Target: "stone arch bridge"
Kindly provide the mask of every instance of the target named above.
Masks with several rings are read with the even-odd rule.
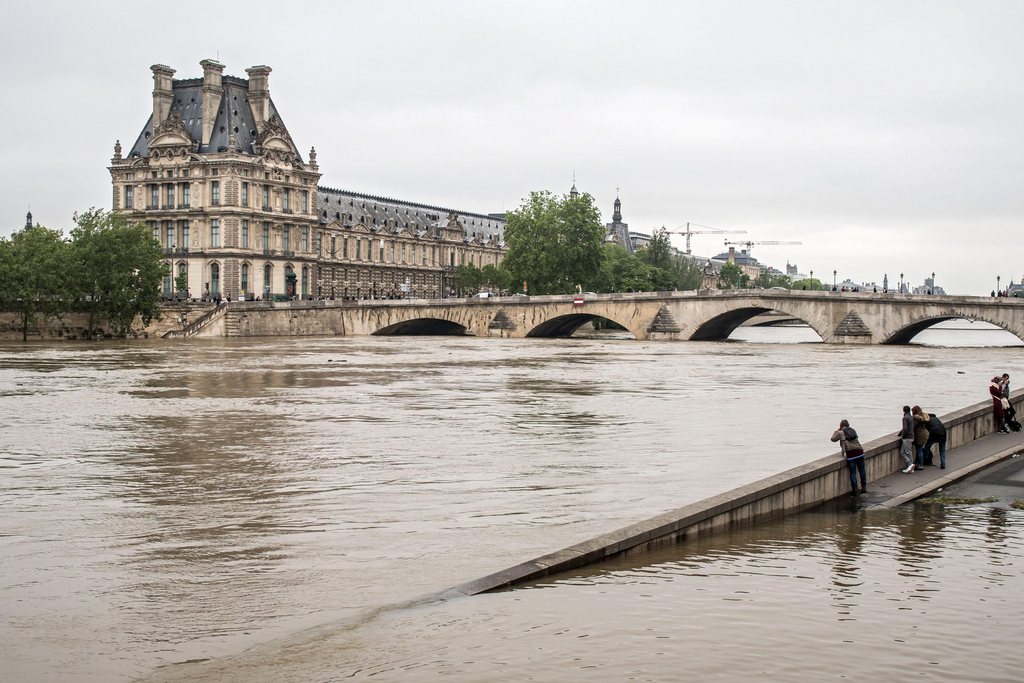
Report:
[[[470,335],[484,337],[565,337],[592,320],[603,317],[624,327],[638,340],[722,340],[743,323],[770,310],[805,322],[827,343],[850,344],[905,344],[921,331],[941,321],[960,318],[991,323],[1024,339],[1024,300],[1009,298],[914,295],[840,292],[760,290],[703,290],[699,291],[605,294],[578,296],[516,296],[479,299],[259,302],[234,302],[223,305],[171,336]]]

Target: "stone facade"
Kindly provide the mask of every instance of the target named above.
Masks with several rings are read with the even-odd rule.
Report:
[[[269,66],[247,68],[248,79],[223,75],[224,66],[212,60],[202,61],[203,78],[173,80],[174,70],[162,65],[151,66],[154,82],[152,116],[126,157],[119,142],[115,146],[109,170],[113,185],[113,208],[148,226],[163,248],[172,273],[163,284],[164,296],[180,295],[174,279],[185,273],[189,297],[262,298],[344,298],[441,297],[450,293],[455,266],[498,264],[503,256],[503,216],[457,212],[446,208],[321,187],[315,147],[304,161],[269,95]]]

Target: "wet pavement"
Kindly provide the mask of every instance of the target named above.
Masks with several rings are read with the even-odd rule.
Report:
[[[875,481],[868,481],[868,493],[859,497],[860,506],[867,509],[898,506],[941,490],[944,495],[972,498],[996,497],[1008,501],[1024,498],[1024,459],[1017,456],[1024,451],[1024,431],[1006,434],[993,433],[956,448],[947,451],[946,470],[940,469],[937,448],[933,466],[909,473],[898,471]]]

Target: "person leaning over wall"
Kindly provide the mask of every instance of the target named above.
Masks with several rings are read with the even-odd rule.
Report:
[[[940,469],[946,469],[946,442],[947,436],[945,427],[937,415],[930,414],[927,426],[929,436],[924,450],[930,453],[932,452],[932,445],[939,445]]]
[[[859,441],[857,433],[850,425],[848,420],[842,419],[837,430],[832,434],[831,442],[839,441],[840,445],[848,466],[851,485],[851,495],[856,496],[858,492],[857,476],[859,472],[860,482],[859,493],[866,493],[866,470],[864,458],[864,450]]]

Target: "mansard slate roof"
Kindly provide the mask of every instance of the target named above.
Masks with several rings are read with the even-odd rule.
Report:
[[[449,214],[456,213],[465,228],[467,239],[476,238],[485,241],[493,239],[501,243],[504,239],[503,231],[505,226],[504,216],[500,214],[489,215],[462,211],[450,208],[360,193],[321,186],[318,190],[317,205],[320,221],[325,223],[337,219],[344,225],[361,223],[370,228],[407,229],[415,233],[428,231],[439,223],[445,222]]]
[[[245,154],[255,154],[254,143],[257,134],[256,125],[248,101],[248,80],[226,75],[222,79],[223,94],[220,107],[215,118],[211,139],[209,145],[202,145],[203,78],[173,80],[173,98],[169,112],[178,114],[193,139],[201,142],[197,153],[227,152],[230,135],[234,132],[240,151]],[[128,157],[149,155],[149,141],[152,136],[154,127],[152,114],[131,150]],[[281,118],[271,98],[269,104],[268,121],[276,115]],[[296,156],[301,164],[302,159],[296,150]]]

